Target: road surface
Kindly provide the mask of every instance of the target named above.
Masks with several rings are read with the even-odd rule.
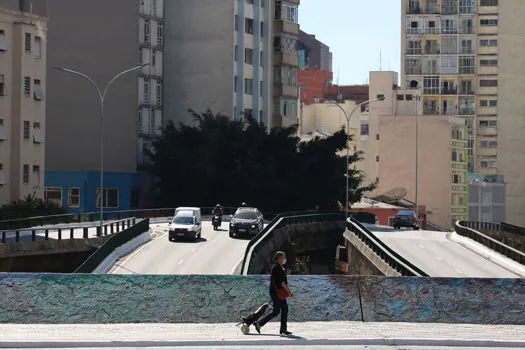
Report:
[[[150,225],[155,237],[152,241],[139,248],[128,256],[120,260],[109,273],[114,274],[202,274],[210,275],[217,274],[221,275],[234,273],[244,255],[248,240],[228,237],[228,222],[223,222],[221,231],[214,231],[210,221],[203,221],[202,238],[196,242],[169,242],[168,237],[168,223],[156,223]]]
[[[450,233],[445,232],[425,231],[403,230],[396,230],[390,227],[370,225],[364,225],[370,230],[381,240],[400,255],[432,277],[477,278],[520,278],[520,276],[484,258],[480,255],[451,240],[446,236]]]

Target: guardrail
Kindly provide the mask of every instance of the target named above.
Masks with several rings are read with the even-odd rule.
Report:
[[[76,213],[42,216],[14,219],[0,221],[0,230],[13,230],[30,227],[65,224],[100,221],[100,212],[88,212],[86,213]],[[150,209],[141,209],[114,211],[105,211],[103,214],[103,220],[118,220],[135,217],[136,218],[145,218],[172,217],[176,208],[152,208]],[[238,207],[223,207],[224,211],[224,215],[233,215]],[[212,211],[215,207],[201,207],[202,215],[211,215]],[[269,212],[263,212],[266,219],[273,218],[276,214]]]
[[[249,267],[249,263],[257,246],[261,245],[265,241],[274,239],[273,238],[274,231],[286,225],[309,222],[319,222],[328,221],[336,219],[344,221],[345,215],[343,212],[331,212],[309,211],[301,211],[295,212],[282,213],[278,215],[258,234],[248,243],[242,265],[241,274],[246,275],[248,274]]]
[[[457,221],[455,224],[455,230],[457,234],[473,240],[521,264],[525,264],[525,253],[506,245],[501,242],[482,233],[473,228],[469,227],[469,225],[475,226],[475,224],[484,224],[479,226],[479,229],[496,230],[500,225],[487,223],[477,223],[461,221]]]
[[[126,243],[146,232],[149,230],[149,219],[145,219],[135,223],[131,226],[115,235],[108,240],[101,246],[80,266],[72,273],[91,273],[116,249]]]
[[[403,276],[429,277],[429,275],[411,263],[393,250],[380,240],[370,231],[359,222],[353,218],[349,218],[347,225],[347,229],[352,232],[376,254],[386,263],[397,271]]]
[[[4,230],[0,231],[1,241],[2,244],[13,243],[19,243],[22,241],[31,241],[33,242],[42,240],[47,241],[51,239],[61,240],[66,239],[85,239],[89,238],[89,229],[96,227],[96,233],[97,237],[106,236],[126,229],[136,224],[136,218],[125,219],[106,223],[103,226],[103,231],[101,235],[100,226],[86,227],[88,226],[67,227],[69,226],[55,227],[33,228],[28,228],[13,230]],[[50,237],[50,233],[56,233],[56,237]],[[30,232],[30,239],[21,239],[28,237]]]

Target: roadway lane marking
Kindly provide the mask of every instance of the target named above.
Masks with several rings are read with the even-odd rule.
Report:
[[[230,272],[230,275],[234,275],[236,271],[239,266],[240,265],[241,265],[244,259],[244,255],[234,266]]]
[[[438,261],[442,261],[443,259],[438,256],[436,256],[436,258]]]
[[[425,247],[423,245],[419,244],[418,245],[421,249],[425,249]]]
[[[463,272],[458,269],[455,269],[455,271],[461,274],[463,274]]]
[[[182,265],[183,264],[183,260],[181,259],[178,263],[178,265]]]

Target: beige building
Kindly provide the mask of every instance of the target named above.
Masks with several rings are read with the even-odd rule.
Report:
[[[354,101],[344,101],[337,104],[330,102],[321,100],[317,103],[308,105],[301,103],[299,118],[299,136],[303,136],[307,139],[312,136],[329,135],[336,133],[343,128],[347,129],[347,122],[346,115],[350,116],[356,105]],[[359,151],[360,110],[355,112],[350,121],[350,133],[352,136],[352,140],[349,144],[352,151]]]
[[[44,136],[46,124],[46,62],[47,40],[47,19],[39,16],[33,16],[27,12],[13,11],[0,8],[0,205],[22,198],[30,194],[34,194],[39,197],[44,196],[45,141]]]
[[[454,116],[435,114],[422,114],[424,107],[419,101],[420,89],[402,89],[397,86],[398,76],[396,72],[370,72],[370,98],[385,97],[384,101],[375,102],[370,105],[368,115],[362,115],[361,120],[368,135],[362,135],[360,139],[360,147],[366,158],[361,165],[369,180],[379,180],[378,188],[370,196],[394,194],[415,203],[416,199],[416,169],[419,174],[419,204],[426,206],[429,221],[443,228],[450,228],[455,220],[463,220],[467,218],[467,203],[468,199],[467,182],[467,131],[464,119]],[[416,168],[416,146],[419,163]]]
[[[171,0],[166,2],[166,36],[165,85],[165,116],[174,121],[192,125],[193,121],[187,110],[191,108],[201,113],[207,109],[238,119],[251,115],[270,127],[297,124],[298,108],[298,86],[297,82],[298,54],[296,48],[299,33],[298,16],[299,0],[276,1],[272,0]]]
[[[509,222],[525,226],[525,188],[524,184],[525,160],[522,153],[525,148],[525,135],[522,130],[525,125],[525,99],[521,96],[525,86],[525,29],[521,24],[525,15],[525,1],[518,0],[402,0],[402,87],[418,86],[423,88],[424,114],[456,115],[468,121],[468,137],[469,171],[487,175],[503,175],[508,186],[507,213]]]

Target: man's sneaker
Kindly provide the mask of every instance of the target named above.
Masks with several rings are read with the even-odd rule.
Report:
[[[292,335],[292,332],[286,331],[280,331],[281,336],[282,335],[286,335],[287,336]]]
[[[260,335],[261,333],[261,327],[259,323],[257,322],[253,324],[255,325],[254,326],[256,330]]]

